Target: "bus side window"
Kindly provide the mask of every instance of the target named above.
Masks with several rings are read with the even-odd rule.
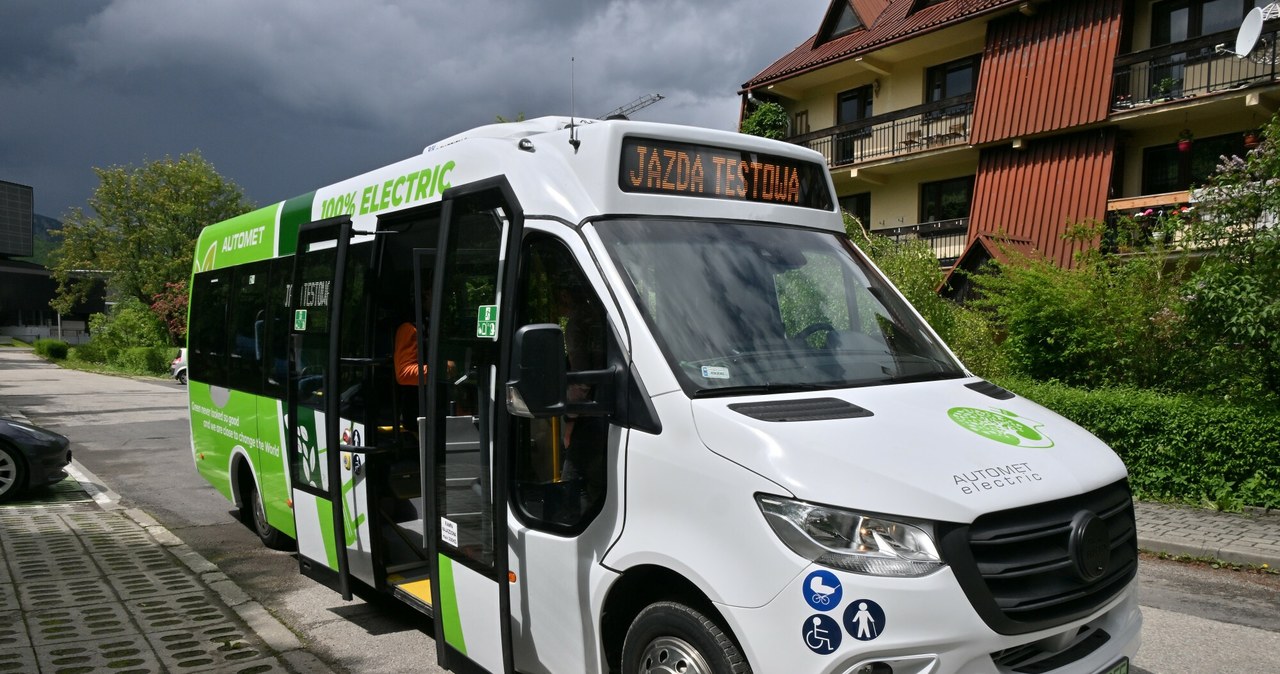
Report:
[[[566,416],[549,419],[514,418],[515,502],[523,515],[534,524],[565,533],[581,529],[598,513],[605,497],[608,420],[602,416]],[[609,341],[606,318],[601,303],[566,246],[549,236],[532,235],[525,242],[522,256],[517,325],[552,323],[560,325],[565,335],[566,363],[569,373],[604,368]],[[589,385],[571,384],[566,396],[570,402],[590,401],[596,392]]]
[[[229,326],[231,335],[229,348],[228,371],[230,387],[256,394],[262,393],[263,373],[262,369],[264,345],[261,337],[266,320],[267,290],[269,286],[269,262],[257,262],[235,268],[235,284],[232,293]]]
[[[270,282],[266,299],[266,314],[263,328],[265,381],[263,390],[265,395],[279,399],[285,398],[288,373],[287,359],[289,299],[288,294],[292,273],[293,257],[272,258],[269,266]]]
[[[189,367],[191,380],[214,386],[227,386],[226,345],[227,341],[226,324],[227,310],[230,292],[231,273],[226,269],[200,273],[194,276],[191,297],[191,305],[201,307],[202,311],[193,313],[193,322],[189,329]]]

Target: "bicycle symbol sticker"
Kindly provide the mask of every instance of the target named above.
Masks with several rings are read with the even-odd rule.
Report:
[[[860,641],[872,641],[883,633],[886,623],[885,613],[879,605],[868,599],[859,599],[850,602],[844,613],[843,619],[844,627],[852,637]]]
[[[818,570],[811,573],[805,580],[802,587],[802,591],[805,601],[814,609],[820,611],[829,611],[839,606],[842,595],[842,587],[837,577],[831,572],[823,570]]]
[[[805,620],[802,626],[802,636],[807,647],[816,654],[823,655],[829,655],[833,653],[839,648],[843,637],[839,624],[829,616],[821,614],[817,614]]]

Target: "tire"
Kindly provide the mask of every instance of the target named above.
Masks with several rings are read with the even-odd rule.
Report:
[[[188,379],[187,370],[184,369],[179,372],[176,378],[178,382],[182,385],[188,385]]]
[[[716,622],[695,609],[676,602],[658,602],[643,609],[633,622],[624,639],[622,658],[622,674],[749,674],[751,669],[734,640]]]
[[[0,444],[0,502],[4,502],[17,497],[25,491],[27,478],[24,460],[20,452],[6,444]]]
[[[275,550],[291,550],[293,545],[293,540],[279,530],[271,526],[267,520],[261,497],[253,482],[249,481],[245,489],[244,506],[250,526],[266,547]]]

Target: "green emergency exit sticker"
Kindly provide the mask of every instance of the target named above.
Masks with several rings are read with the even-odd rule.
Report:
[[[307,315],[307,310],[303,309],[295,309],[294,328],[295,331],[306,331]]]
[[[496,338],[497,332],[497,305],[482,305],[478,307],[476,329],[476,336],[482,338]]]

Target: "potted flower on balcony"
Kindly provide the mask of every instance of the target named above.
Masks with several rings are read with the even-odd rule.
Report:
[[[1181,81],[1172,77],[1164,77],[1152,85],[1152,96],[1153,102],[1160,102],[1165,101],[1172,97],[1175,91],[1181,83]]]
[[[1179,134],[1178,138],[1177,145],[1179,151],[1185,153],[1190,151],[1192,146],[1193,134],[1189,129],[1184,128]]]

